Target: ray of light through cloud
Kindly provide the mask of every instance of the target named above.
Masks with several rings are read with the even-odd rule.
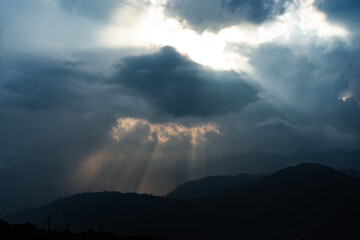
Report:
[[[101,40],[104,45],[114,47],[118,47],[130,45],[151,47],[172,46],[182,53],[187,55],[195,62],[221,70],[234,70],[246,72],[251,72],[252,70],[248,63],[248,58],[238,51],[234,51],[227,46],[230,44],[243,44],[255,47],[261,44],[272,42],[281,42],[285,44],[290,44],[298,41],[299,34],[308,37],[312,36],[325,39],[333,37],[338,37],[346,40],[348,32],[344,27],[328,22],[324,13],[318,11],[314,5],[314,0],[297,0],[292,3],[287,5],[285,12],[274,20],[260,25],[246,24],[236,25],[222,29],[217,33],[206,31],[199,33],[183,24],[177,20],[169,17],[164,14],[164,5],[167,1],[150,1],[151,5],[146,12],[138,12],[134,9],[123,8],[114,16],[113,23],[104,29],[101,35]]]
[[[207,135],[212,134],[217,135],[221,134],[218,124],[210,123],[192,126],[187,126],[176,123],[152,123],[146,120],[126,117],[117,119],[117,124],[113,127],[110,134],[115,141],[112,147],[95,152],[86,157],[75,170],[68,183],[74,189],[80,190],[92,187],[92,190],[99,190],[104,189],[104,184],[111,189],[122,189],[125,191],[131,191],[136,188],[136,192],[146,193],[150,192],[160,194],[164,194],[176,182],[173,171],[165,172],[167,182],[160,181],[155,184],[156,175],[153,173],[164,171],[161,169],[183,158],[183,162],[180,171],[187,170],[189,177],[193,177],[197,175],[193,171],[201,165],[201,160],[204,156],[204,146],[207,141]],[[182,146],[182,153],[173,154],[179,146]],[[103,179],[99,184],[96,180],[100,177]],[[185,159],[190,160],[187,166]],[[202,168],[204,175],[206,169]]]

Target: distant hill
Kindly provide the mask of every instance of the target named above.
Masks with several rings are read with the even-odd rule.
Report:
[[[257,150],[231,157],[226,158],[220,161],[210,162],[208,167],[210,172],[216,175],[222,174],[223,175],[233,175],[241,173],[255,174],[272,173],[286,167],[295,166],[302,163],[317,163],[337,169],[350,169],[360,171],[360,150],[351,152],[333,149],[331,150],[318,153],[314,153],[302,150],[289,155],[273,154],[264,152]]]
[[[266,176],[265,174],[254,175],[248,174],[241,174],[237,176],[209,176],[198,180],[190,181],[184,183],[180,185],[174,190],[167,194],[166,197],[176,199],[185,199],[198,198],[213,194],[224,194],[230,191],[235,191],[252,184]]]
[[[236,190],[189,200],[177,200],[148,195],[126,194],[111,192],[81,194],[59,200],[48,205],[7,216],[6,220],[16,223],[21,223],[28,221],[37,224],[41,223],[47,215],[51,216],[53,227],[62,227],[67,222],[71,223],[72,231],[83,231],[89,228],[97,229],[99,222],[104,223],[104,230],[121,235],[148,235],[158,237],[185,239],[276,239],[282,240],[295,239],[324,239],[317,236],[334,236],[329,239],[358,239],[358,232],[357,227],[360,223],[357,210],[351,209],[359,209],[360,193],[359,180],[321,164],[302,164],[297,166],[286,168],[253,183]],[[342,229],[330,229],[338,224]],[[348,216],[347,222],[341,222]]]
[[[337,169],[351,169],[360,171],[360,150],[350,152],[336,149],[330,150],[318,153],[313,153],[302,151],[302,154],[296,153],[289,156],[291,161],[296,164],[303,163],[303,162],[316,163],[328,166]]]
[[[200,222],[204,221],[208,222],[210,228],[219,228],[231,235],[239,238],[253,236],[251,239],[296,239],[309,231],[320,221],[322,221],[330,215],[336,215],[343,212],[345,205],[349,208],[358,204],[359,199],[359,186],[356,179],[327,167],[322,166],[318,164],[302,164],[295,167],[286,168],[255,183],[238,191],[234,192],[227,196],[209,199],[205,202],[199,200],[197,208],[202,218],[196,219]],[[357,232],[356,228],[351,228],[352,235],[356,236]],[[353,218],[355,222],[360,223],[359,219]],[[209,212],[205,209],[214,209]],[[216,222],[216,226],[210,223]],[[216,219],[221,219],[221,221],[216,221]]]
[[[342,170],[338,170],[348,175],[356,178],[360,178],[360,171],[358,171],[351,169],[340,169]]]
[[[346,174],[356,178],[360,178],[360,151],[347,152],[347,151],[333,149],[331,150],[318,153],[312,153],[304,150],[298,151],[290,155],[269,154],[258,150],[252,151],[233,157],[227,158],[220,162],[223,166],[217,166],[218,162],[210,164],[209,168],[216,169],[211,172],[215,172],[223,168],[222,173],[232,174],[242,172],[248,172],[253,174],[246,173],[235,176],[209,176],[201,179],[189,181],[181,184],[175,189],[165,196],[176,199],[185,199],[198,198],[210,194],[222,193],[228,191],[238,190],[245,186],[249,185],[266,176],[260,173],[272,173],[286,167],[295,166],[302,163],[316,163],[334,168]]]

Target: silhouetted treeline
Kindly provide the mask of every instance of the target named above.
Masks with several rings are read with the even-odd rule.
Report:
[[[93,230],[88,230],[82,233],[76,234],[66,230],[64,231],[46,231],[38,229],[36,225],[31,223],[27,222],[23,224],[18,224],[12,225],[0,219],[0,239],[9,240],[65,240],[166,240],[161,238],[155,238],[147,236],[116,236],[111,233],[97,232]]]

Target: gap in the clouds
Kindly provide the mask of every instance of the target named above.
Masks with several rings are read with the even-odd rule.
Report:
[[[278,16],[273,20],[266,21],[258,25],[246,23],[246,22],[221,29],[216,33],[210,32],[206,30],[200,33],[178,21],[170,16],[165,15],[164,10],[165,6],[163,1],[151,1],[152,5],[140,11],[135,9],[130,10],[120,9],[113,22],[108,27],[104,29],[100,37],[100,41],[106,46],[112,47],[129,46],[141,46],[154,47],[171,46],[175,48],[180,52],[187,55],[195,62],[221,70],[233,70],[251,73],[252,69],[248,63],[248,59],[243,53],[227,47],[232,44],[238,44],[256,47],[262,44],[277,42],[287,45],[294,43],[298,44],[302,42],[306,45],[306,40],[299,41],[299,35],[307,39],[309,38],[329,40],[333,37],[338,37],[346,41],[349,32],[343,27],[328,22],[325,14],[317,10],[314,4],[314,0],[300,0],[287,5],[283,14]],[[130,24],[122,25],[123,18],[130,19]]]

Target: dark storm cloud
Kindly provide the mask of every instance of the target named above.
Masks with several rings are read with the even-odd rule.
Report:
[[[274,0],[212,0],[208,1],[196,0],[172,0],[167,3],[166,7],[166,11],[169,16],[179,18],[180,20],[184,20],[193,28],[199,31],[203,31],[207,29],[213,31],[217,31],[222,28],[243,23],[260,24],[277,16],[283,13],[285,9],[285,5],[290,0],[282,0],[278,1]]]
[[[81,71],[77,70],[77,65],[82,63],[61,62],[50,59],[42,58],[38,58],[29,56],[19,60],[16,64],[18,69],[21,69],[21,75],[2,83],[2,89],[8,92],[8,98],[3,100],[3,107],[17,107],[31,110],[50,109],[67,107],[74,108],[79,105],[84,106],[83,97],[87,90],[86,83],[92,81],[94,77]]]
[[[170,47],[163,47],[161,51],[153,54],[125,58],[119,66],[119,69],[116,75],[111,81],[115,84],[119,84],[126,88],[130,89],[135,94],[146,99],[152,105],[163,113],[175,116],[208,116],[212,115],[225,114],[238,111],[248,104],[257,100],[257,90],[248,84],[236,73],[231,71],[223,72],[218,72],[201,66],[191,61],[186,57],[180,54],[174,49]]]
[[[316,0],[315,5],[319,10],[324,12],[330,20],[344,23],[352,26],[353,27],[358,28],[358,23],[360,19],[360,1],[356,0],[344,0],[340,1],[336,0]]]

